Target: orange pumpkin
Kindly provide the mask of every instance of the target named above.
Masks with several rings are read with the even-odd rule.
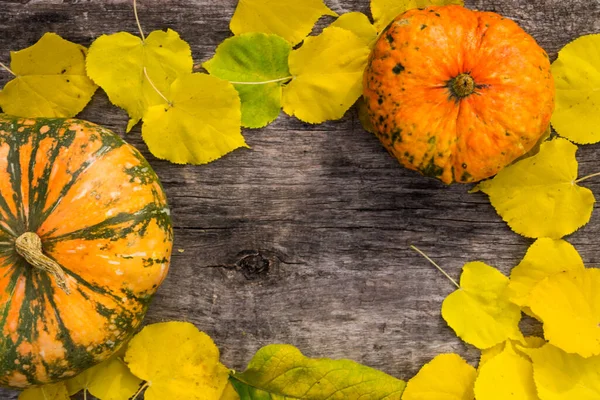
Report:
[[[0,330],[0,384],[17,388],[52,382],[70,377],[110,356],[140,325],[152,296],[167,274],[172,245],[172,228],[165,196],[157,177],[140,153],[109,131],[89,122],[59,119],[21,119],[0,115]]]
[[[364,77],[364,94],[370,119],[378,137],[388,150],[406,167],[440,179],[445,183],[478,181],[496,174],[499,170],[530,150],[547,129],[554,106],[554,83],[547,54],[537,43],[514,22],[495,13],[472,11],[460,6],[442,6],[410,10],[396,18],[381,34],[370,57]]]

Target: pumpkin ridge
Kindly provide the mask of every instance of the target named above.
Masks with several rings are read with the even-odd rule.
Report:
[[[22,144],[19,141],[19,135],[14,135],[7,142],[9,146],[8,161],[8,167],[9,179],[13,192],[13,197],[15,202],[17,215],[15,217],[17,225],[16,227],[17,233],[23,233],[26,229],[25,220],[25,214],[23,209],[21,185],[20,183],[21,179],[20,148]]]
[[[29,167],[29,218],[30,224],[29,229],[31,230],[40,225],[39,217],[46,199],[48,189],[48,185],[53,165],[60,152],[61,148],[69,147],[72,143],[75,135],[75,131],[66,131],[61,138],[57,132],[61,129],[64,123],[60,120],[52,120],[48,121],[40,121],[35,129],[33,150],[30,160]],[[41,175],[35,179],[35,166],[41,141],[46,137],[54,139],[53,145],[46,154],[48,160],[45,165]],[[42,136],[41,131],[46,126],[50,129]]]
[[[71,173],[71,177],[69,182],[63,187],[58,197],[52,205],[45,209],[42,213],[40,220],[43,221],[53,212],[80,176],[82,174],[95,162],[100,158],[104,156],[116,148],[104,143],[101,148],[96,151],[92,156],[93,158],[85,162],[75,171]]]

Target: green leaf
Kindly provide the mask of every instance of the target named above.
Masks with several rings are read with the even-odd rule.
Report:
[[[332,11],[320,0],[278,0],[274,1],[256,0],[240,0],[230,23],[230,28],[235,35],[240,35],[244,33],[256,32],[277,34],[295,45],[299,43],[309,34],[317,20],[323,15],[338,16]]]
[[[342,118],[344,114],[356,101],[362,93],[362,78],[370,50],[363,40],[348,30],[336,27],[325,28],[319,36],[307,38],[302,47],[291,52],[289,60],[290,71],[294,78],[283,90],[283,108],[288,115],[292,115],[303,121],[315,124]]]
[[[98,87],[86,76],[85,65],[86,48],[68,41],[53,33],[46,33],[37,43],[30,47],[16,52],[11,52],[11,68],[16,77],[7,83],[0,93],[0,106],[6,114],[24,117],[72,117],[82,111]]]
[[[173,82],[168,93],[168,105],[163,99],[163,104],[151,106],[144,116],[142,135],[153,155],[160,158],[179,164],[189,163],[194,164],[204,164],[215,160],[240,147],[248,147],[241,133],[241,116],[239,95],[231,84],[216,77],[205,74],[196,73],[181,77]]]
[[[288,66],[288,59],[291,49],[291,44],[279,36],[260,33],[250,33],[226,39],[217,49],[214,57],[202,65],[210,74],[233,83],[240,96],[242,106],[242,126],[252,128],[260,128],[266,126],[277,118],[281,109],[282,85],[291,78]]]
[[[240,396],[241,400],[260,400],[264,399],[279,400],[303,399],[308,400],[399,400],[406,385],[404,381],[392,377],[384,373],[348,360],[312,359],[306,357],[297,349],[290,345],[270,345],[263,348],[256,353],[245,372],[232,375],[231,381]]]
[[[177,32],[169,29],[165,31],[155,31],[150,33],[145,40],[125,32],[121,32],[110,35],[102,35],[91,45],[87,61],[87,73],[107,94],[112,103],[126,110],[130,117],[127,128],[128,132],[144,115],[148,107],[162,103],[164,101],[145,77],[144,68],[160,92],[164,93],[168,92],[170,86],[179,76],[192,73],[193,63],[189,44],[181,39]]]
[[[551,121],[553,126],[559,134],[574,142],[582,144],[596,143],[600,141],[600,114],[599,110],[600,100],[600,34],[583,36],[568,44],[558,53],[558,58],[552,65],[552,73],[555,79],[556,91],[556,108]]]

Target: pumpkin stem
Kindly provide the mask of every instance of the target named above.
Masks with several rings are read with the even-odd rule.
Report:
[[[43,254],[42,242],[39,236],[33,232],[25,232],[15,240],[15,246],[17,253],[21,256],[31,265],[41,271],[46,272],[54,276],[57,284],[60,288],[68,294],[70,293],[66,280],[66,275],[61,266],[55,261]]]
[[[465,98],[475,92],[476,87],[475,80],[467,73],[463,73],[450,80],[448,83],[448,86],[452,94],[459,99]]]

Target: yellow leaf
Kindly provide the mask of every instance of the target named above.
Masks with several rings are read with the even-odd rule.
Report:
[[[549,344],[539,349],[530,351],[530,356],[533,362],[534,378],[539,395],[542,400],[600,400],[600,356],[584,358],[576,354],[569,354]]]
[[[402,396],[402,400],[474,400],[474,395],[473,388],[476,376],[476,370],[471,366],[457,354],[441,354],[436,357],[429,363],[422,367],[418,374],[409,381]]]
[[[31,388],[24,391],[19,395],[18,400],[70,400],[70,398],[66,386],[63,382],[59,382],[61,383],[45,385],[40,387]]]
[[[228,382],[228,370],[219,361],[219,351],[209,336],[197,329],[194,325],[184,322],[168,322],[148,325],[130,341],[126,354],[125,360],[133,373],[140,378],[146,381],[147,388],[144,395],[145,400],[183,399],[190,400],[219,400]]]
[[[397,16],[410,9],[417,8],[422,8],[434,5],[450,5],[448,4],[464,5],[463,0],[371,0],[371,12],[378,32],[380,32]]]
[[[204,164],[215,160],[240,147],[248,147],[241,133],[241,107],[239,95],[231,84],[218,78],[204,74],[196,73],[179,78],[171,84],[169,99],[170,103],[151,106],[145,115],[142,130],[142,135],[149,149],[154,156],[179,164],[187,163],[196,164]]]
[[[362,77],[369,53],[369,49],[365,42],[353,33],[345,29],[334,27],[328,27],[319,36],[308,38],[300,48],[291,52],[289,60],[290,71],[294,78],[284,89],[283,96],[283,108],[288,115],[292,115],[303,121],[316,124],[341,118],[360,96],[362,92]]]
[[[569,271],[557,274],[545,279],[534,288],[530,297],[530,309],[543,321],[544,335],[549,342],[567,352],[579,354],[584,357],[600,355],[600,297],[598,288],[600,288],[600,270],[593,268]]]
[[[538,348],[543,346],[546,342],[543,338],[532,336],[528,336],[523,338],[521,341],[511,340],[501,343],[491,348],[483,350],[482,351],[478,368],[479,369],[489,361],[504,351],[507,343],[511,343],[513,345],[513,349],[520,353],[524,356],[528,355],[530,350]]]
[[[580,144],[597,143],[600,139],[600,34],[595,34],[581,37],[570,43],[560,50],[557,59],[552,65],[552,73],[555,79],[556,93],[556,108],[551,121],[553,126],[560,135]]]
[[[53,33],[46,33],[37,43],[30,47],[16,52],[11,52],[11,69],[16,76],[13,80],[9,81],[0,93],[0,106],[6,114],[24,117],[72,117],[82,111],[98,87],[87,77],[85,69],[86,48],[65,40]]]
[[[323,15],[338,16],[320,0],[240,0],[230,23],[230,29],[236,35],[253,32],[270,33],[277,34],[295,45],[301,42],[311,31],[316,21]]]
[[[478,368],[478,370],[489,361],[495,357],[503,352],[506,344],[508,342],[502,342],[492,347],[487,349],[483,349],[481,352]]]
[[[510,302],[506,294],[509,279],[496,269],[481,262],[471,262],[464,265],[459,289],[449,295],[442,304],[442,315],[448,324],[462,340],[481,349],[486,349],[494,346],[508,339],[523,340],[518,326],[521,316],[520,308]]]
[[[589,222],[595,201],[593,193],[589,189],[576,185],[578,165],[575,155],[577,147],[565,139],[558,138],[542,144],[538,154],[507,167],[500,171],[497,176],[478,185],[479,189],[489,195],[491,203],[500,215],[516,233],[532,238],[548,237],[558,239],[573,232]]]
[[[221,396],[220,400],[240,400],[240,397],[236,391],[231,383],[232,382],[228,382]]]
[[[366,15],[360,12],[350,12],[342,15],[329,26],[332,27],[337,27],[351,31],[361,39],[371,48],[377,38],[377,31],[371,23]]]
[[[193,62],[189,45],[179,37],[178,33],[169,29],[165,31],[155,31],[150,33],[144,41],[140,38],[125,32],[121,32],[110,35],[102,35],[90,46],[87,62],[87,73],[107,94],[112,103],[126,110],[130,118],[127,128],[127,133],[139,121],[150,106],[160,104],[164,101],[144,76],[144,68],[160,92],[167,93],[171,84],[179,76],[192,73]]]
[[[537,240],[531,245],[523,259],[511,272],[509,287],[509,297],[512,302],[522,307],[528,307],[530,294],[534,287],[544,279],[555,274],[569,270],[582,270],[585,268],[582,260],[576,249],[569,243],[563,240],[555,240],[547,238],[542,238]]]
[[[82,390],[86,390],[94,396],[103,400],[128,400],[137,392],[143,381],[133,375],[123,361],[123,357],[125,353],[125,347],[116,354],[107,360],[66,381],[67,388],[70,396]]]
[[[538,400],[538,398],[533,378],[533,370],[531,362],[529,359],[517,353],[510,342],[507,342],[502,352],[489,360],[481,366],[476,380],[474,389],[477,400]]]

